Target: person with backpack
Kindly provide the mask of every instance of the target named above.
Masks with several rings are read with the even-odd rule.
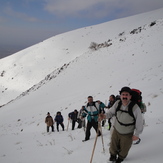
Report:
[[[85,132],[85,118],[82,117],[82,116],[84,112],[85,106],[82,106],[78,113],[78,124],[79,122],[78,128],[82,128],[82,126]]]
[[[54,125],[53,127],[54,123],[53,118],[51,116],[49,112],[48,111],[47,116],[45,119],[45,123],[47,124],[47,132],[49,132],[49,128],[51,127],[53,133],[54,131]]]
[[[98,102],[94,102],[93,99],[93,97],[92,96],[88,96],[88,102],[86,106],[85,107],[83,115],[83,118],[87,116],[87,125],[86,129],[85,138],[83,141],[84,143],[84,141],[88,141],[90,138],[91,133],[90,131],[92,127],[93,127],[98,135],[99,136],[101,135],[100,131],[98,129],[98,119],[100,111],[99,108],[99,104]]]
[[[57,114],[54,119],[56,123],[57,130],[59,133],[59,125],[61,125],[63,131],[64,131],[64,127],[63,120],[64,122],[63,116],[62,116],[60,111],[58,111]]]
[[[74,112],[70,112],[68,115],[70,121],[71,118],[72,124],[72,130],[74,130],[76,122],[78,122],[78,111],[76,110],[72,111]]]
[[[143,130],[143,121],[140,108],[139,107],[136,103],[131,101],[132,94],[132,90],[128,87],[123,87],[120,91],[120,100],[116,101],[114,105],[106,112],[106,115],[107,119],[108,119],[114,116],[116,117],[115,120],[114,125],[113,123],[114,128],[111,139],[110,147],[109,152],[110,150],[110,161],[114,161],[117,163],[121,163],[127,156],[132,144],[132,141],[140,139],[139,138],[139,134],[141,134]]]
[[[110,94],[109,101],[107,108],[110,109],[114,104],[116,100],[116,99],[115,95],[112,94],[111,96]],[[113,118],[109,118],[108,120],[109,128],[108,130],[110,130],[112,125],[111,120]]]
[[[142,114],[143,120],[143,127],[145,124],[144,114],[146,111],[146,106],[142,99],[142,92],[139,90],[134,88],[130,90],[132,90],[132,96],[131,101],[134,101],[136,104],[137,102],[137,104],[140,108]],[[141,140],[140,138],[132,143],[135,144],[133,145],[139,144]]]
[[[102,102],[99,100],[95,102],[98,102],[99,106],[99,113],[101,117],[104,117],[106,105]],[[105,120],[104,118],[102,121],[102,127],[104,127],[106,121]]]

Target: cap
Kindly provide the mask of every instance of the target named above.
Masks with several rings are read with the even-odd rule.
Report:
[[[132,90],[128,87],[124,86],[126,87],[124,87],[119,91],[120,95],[122,92],[127,92],[131,94]]]

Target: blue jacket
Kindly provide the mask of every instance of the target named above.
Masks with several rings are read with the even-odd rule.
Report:
[[[100,114],[101,113],[105,113],[104,107],[105,108],[106,108],[105,104],[102,102],[100,102],[99,109]]]
[[[63,119],[64,120],[62,115],[56,115],[56,116],[54,120],[58,123],[60,124],[63,123]]]
[[[78,112],[77,109],[74,113],[74,111],[68,114],[68,117],[75,121],[77,121],[78,117]],[[76,113],[75,114],[75,112],[76,112]]]

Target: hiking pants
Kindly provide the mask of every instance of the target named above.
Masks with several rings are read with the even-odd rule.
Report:
[[[59,126],[60,124],[64,132],[64,124],[62,123],[57,123],[57,131],[59,131]]]
[[[98,127],[98,122],[95,122],[94,118],[93,121],[92,119],[90,123],[89,121],[87,122],[86,133],[85,140],[89,140],[91,133],[90,131],[92,127],[94,128],[97,133]],[[99,134],[99,137],[101,135],[100,130],[98,134]]]
[[[78,121],[76,120],[72,120],[72,130],[74,130],[76,122]]]
[[[109,130],[110,130],[112,125],[111,120],[113,118],[109,118],[108,121],[109,126]]]
[[[52,132],[54,132],[54,126],[53,125],[51,126],[47,126],[47,132],[49,132],[49,128],[51,127],[52,128]]]
[[[114,127],[114,130],[111,138],[110,149],[110,154],[115,156],[117,155],[120,157],[118,158],[125,159],[127,157],[129,150],[131,147],[132,143],[132,139],[133,133],[127,134],[122,134],[118,133],[118,132]]]

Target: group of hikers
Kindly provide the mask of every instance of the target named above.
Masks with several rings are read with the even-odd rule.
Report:
[[[49,131],[50,126],[53,133],[54,131],[54,122],[56,122],[57,130],[59,133],[59,125],[61,125],[63,132],[64,130],[64,125],[63,120],[64,122],[63,116],[62,116],[60,111],[58,111],[54,119],[53,121],[53,119],[49,112],[47,113],[47,117],[45,118],[45,122],[47,125],[47,132],[49,132]]]
[[[109,151],[110,155],[109,161],[117,163],[121,163],[127,156],[133,142],[133,141],[140,142],[139,135],[143,132],[144,121],[142,113],[146,112],[146,107],[142,100],[141,92],[138,90],[129,88],[125,86],[119,91],[119,95],[115,96],[116,95],[110,95],[109,102],[107,106],[102,102],[100,100],[94,101],[92,96],[88,96],[87,100],[88,100],[87,104],[80,109],[79,111],[75,110],[67,115],[70,122],[71,119],[72,125],[72,130],[74,130],[76,122],[78,124],[78,128],[84,128],[85,132],[85,139],[82,141],[84,142],[89,140],[91,135],[91,130],[92,126],[95,130],[98,137],[102,135],[102,128],[107,121],[109,125],[108,130],[111,130],[111,139]],[[53,126],[55,120],[57,129],[58,132],[60,124],[64,132],[63,117],[59,111],[53,120],[49,112],[44,122],[47,124],[47,132],[49,132],[49,127],[51,127],[53,132],[55,131]],[[87,125],[85,119],[87,116]]]

